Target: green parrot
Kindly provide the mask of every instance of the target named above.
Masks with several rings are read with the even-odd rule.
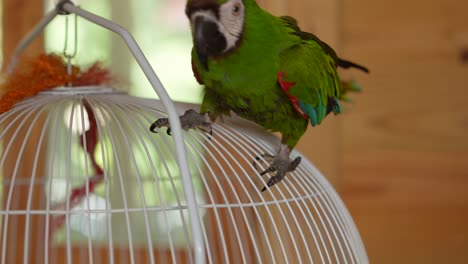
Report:
[[[310,123],[314,126],[319,125],[330,113],[339,114],[342,109],[340,103],[346,91],[360,89],[356,83],[340,81],[336,67],[355,68],[368,72],[368,68],[339,58],[333,49],[313,34],[301,31],[295,19],[287,16],[277,17],[260,8],[254,0],[188,0],[186,7],[186,14],[190,22],[194,46],[192,53],[192,67],[197,81],[205,87],[200,113],[189,109],[180,118],[183,129],[199,128],[211,133],[211,122],[223,115],[229,115],[231,111],[244,118],[252,121],[270,131],[282,133],[281,144],[277,155],[263,154],[259,155],[271,165],[260,175],[276,172],[269,180],[263,191],[281,181],[288,172],[294,171],[301,161],[301,156],[291,161],[289,157],[291,151],[296,145]],[[170,129],[167,117],[155,121],[149,129],[153,132],[157,132],[156,128],[167,127],[170,135]],[[209,120],[204,114],[209,114]]]

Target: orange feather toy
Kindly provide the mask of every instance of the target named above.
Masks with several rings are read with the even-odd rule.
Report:
[[[72,66],[72,70],[71,74],[67,74],[67,64],[61,56],[54,54],[42,54],[34,58],[24,62],[17,66],[15,71],[7,77],[5,81],[0,86],[0,92],[2,95],[0,99],[0,114],[8,111],[17,103],[27,98],[37,95],[39,92],[57,87],[64,86],[71,82],[72,87],[90,85],[99,85],[110,84],[112,81],[112,77],[109,71],[102,68],[100,63],[95,63],[85,71],[76,66]]]

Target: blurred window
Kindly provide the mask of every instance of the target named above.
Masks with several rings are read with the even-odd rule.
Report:
[[[111,20],[123,26],[129,30],[137,41],[173,100],[185,102],[200,103],[202,97],[201,88],[196,82],[191,69],[191,50],[192,46],[189,23],[184,11],[186,0],[103,0],[99,1],[84,0],[73,2],[87,10]],[[102,61],[111,68],[121,82],[120,86],[127,90],[131,95],[154,98],[157,96],[128,49],[121,39],[113,33],[82,19],[78,19],[78,52],[74,62],[80,65],[86,65],[98,61]],[[65,30],[65,17],[58,17],[46,30],[46,51],[62,53],[64,48]],[[73,23],[74,19],[69,16],[69,36],[68,47],[71,51],[74,42]],[[48,10],[53,8],[55,0],[49,0]]]

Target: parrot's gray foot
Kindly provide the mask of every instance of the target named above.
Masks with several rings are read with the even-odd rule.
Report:
[[[276,172],[275,176],[271,177],[267,183],[267,186],[263,187],[262,192],[266,191],[270,187],[274,185],[283,180],[286,175],[286,173],[294,171],[301,162],[301,157],[296,157],[292,162],[289,158],[290,149],[285,145],[281,145],[281,147],[278,155],[274,156],[267,154],[260,155],[268,162],[271,162],[271,165],[264,171],[259,174],[262,176],[271,172]],[[260,158],[258,157],[255,159],[260,160]]]
[[[267,173],[276,171],[276,175],[270,178],[266,185],[261,191],[262,192],[266,191],[267,189],[268,188],[274,185],[283,180],[287,172],[290,172],[295,170],[300,163],[301,161],[301,157],[296,157],[291,163],[289,160],[285,160],[287,161],[275,159],[275,160],[268,169],[261,173],[261,175],[267,174]]]
[[[267,153],[265,153],[260,155],[256,157],[255,156],[255,161],[253,163],[254,168],[257,169],[257,163],[260,161],[262,161],[262,159],[271,164],[272,163],[273,163],[275,156]]]
[[[212,128],[211,123],[206,116],[195,111],[190,109],[185,112],[180,118],[182,129],[187,130],[194,128],[198,128],[209,133],[212,136]],[[171,136],[171,129],[169,125],[169,122],[168,118],[162,118],[155,121],[150,127],[150,131],[154,133],[158,133],[156,128],[167,127],[167,134]]]

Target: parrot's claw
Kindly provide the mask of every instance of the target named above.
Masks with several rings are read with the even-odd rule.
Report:
[[[185,112],[180,118],[182,129],[187,130],[194,128],[198,128],[209,133],[211,135],[213,134],[212,129],[211,123],[206,117],[206,116],[195,111],[190,109]],[[167,134],[171,136],[172,132],[171,127],[170,127],[168,118],[160,118],[153,123],[150,127],[150,131],[154,133],[158,133],[157,128],[167,127]]]
[[[273,162],[269,168],[268,168],[260,174],[262,176],[268,173],[276,171],[276,175],[270,178],[266,185],[261,191],[262,192],[266,191],[267,189],[268,188],[274,185],[283,180],[287,172],[291,172],[295,170],[300,163],[301,161],[301,157],[299,157],[295,158],[291,163],[288,158],[286,159],[279,155],[274,158]]]

